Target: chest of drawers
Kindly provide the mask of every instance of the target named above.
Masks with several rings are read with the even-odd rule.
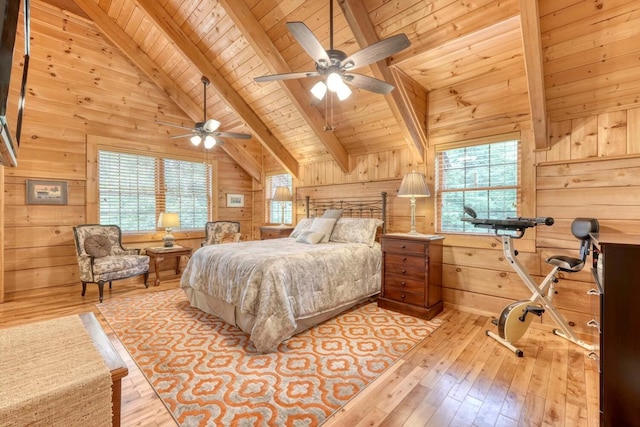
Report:
[[[640,235],[612,233],[600,233],[592,236],[595,276],[597,286],[596,291],[600,292],[599,340],[600,382],[600,425],[606,427],[640,427],[640,363],[640,340],[637,332],[640,325],[636,310],[640,303],[640,291],[638,286],[640,275]]]
[[[429,235],[387,234],[381,237],[381,242],[383,255],[382,274],[382,290],[377,304],[381,307],[426,319],[430,319],[442,310],[442,237]]]

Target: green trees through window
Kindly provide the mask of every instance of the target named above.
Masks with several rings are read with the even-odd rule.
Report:
[[[473,208],[480,218],[505,218],[509,216],[517,216],[519,185],[519,140],[508,141],[446,150],[438,152],[436,166],[438,211],[439,215],[438,230],[444,232],[460,232],[487,233],[486,229],[478,229],[471,224],[460,220],[463,215],[464,205]]]
[[[115,224],[120,226],[123,231],[134,232],[155,231],[159,212],[178,212],[181,222],[180,229],[202,229],[210,216],[212,171],[211,164],[100,150],[98,154],[99,196],[100,224]]]

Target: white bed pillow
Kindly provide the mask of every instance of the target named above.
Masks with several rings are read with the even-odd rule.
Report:
[[[377,228],[383,224],[383,220],[372,218],[340,218],[336,223],[329,241],[337,242],[352,243],[365,243],[371,247],[374,246]]]
[[[322,241],[326,234],[320,232],[310,231],[304,231],[296,238],[296,242],[308,244],[316,244]]]
[[[344,211],[341,209],[328,209],[323,213],[322,218],[332,218],[339,219]]]
[[[314,218],[309,231],[313,231],[325,234],[320,242],[328,242],[335,224],[337,220],[334,218]]]
[[[308,231],[311,226],[312,223],[314,218],[304,218],[299,222],[291,233],[289,237],[297,238],[302,233],[305,231]]]

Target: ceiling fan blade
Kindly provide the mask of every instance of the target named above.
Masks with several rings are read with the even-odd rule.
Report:
[[[214,132],[213,135],[217,137],[227,138],[246,139],[251,139],[252,136],[249,134],[240,133],[232,132]]]
[[[307,53],[318,64],[323,68],[331,65],[331,61],[326,51],[310,29],[302,22],[287,22],[286,25],[296,40]]]
[[[303,72],[287,73],[270,75],[262,76],[254,78],[254,81],[259,82],[265,82],[281,80],[297,79],[302,78],[311,77],[315,77],[320,75],[319,73],[314,71],[315,72]]]
[[[345,82],[362,89],[372,92],[385,95],[390,93],[395,87],[387,82],[371,77],[365,75],[357,74],[353,74],[352,73],[344,75]]]
[[[166,122],[158,121],[155,122],[158,124],[160,124],[174,127],[183,129],[192,130],[192,128],[191,127],[187,127]]]
[[[348,71],[376,62],[394,54],[410,46],[411,43],[406,35],[401,33],[379,41],[362,49],[348,57],[342,62],[342,68]]]
[[[175,139],[187,137],[190,137],[194,135],[194,133],[188,133],[190,134],[185,134],[179,135],[169,136],[169,139]]]

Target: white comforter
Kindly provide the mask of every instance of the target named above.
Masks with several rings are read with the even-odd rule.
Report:
[[[194,289],[234,305],[243,313],[255,316],[255,323],[250,337],[257,349],[264,352],[274,350],[280,342],[290,337],[296,328],[296,319],[313,316],[378,293],[381,286],[381,251],[378,242],[372,247],[362,243],[338,243],[334,242],[311,245],[296,242],[293,238],[278,239],[205,246],[197,250],[192,256],[181,278],[181,287]]]

